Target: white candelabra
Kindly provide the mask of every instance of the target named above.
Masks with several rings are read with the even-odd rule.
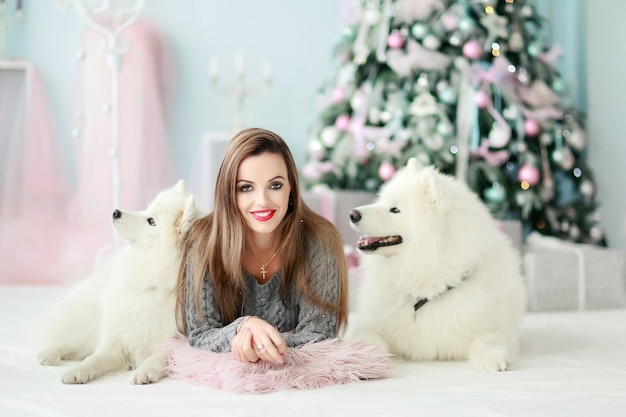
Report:
[[[146,6],[147,0],[56,0],[61,9],[72,5],[87,25],[104,35],[106,40],[105,51],[107,62],[111,75],[111,100],[110,107],[112,124],[110,156],[112,160],[112,185],[113,189],[112,198],[113,208],[120,208],[120,188],[121,184],[119,162],[119,143],[120,139],[119,128],[119,74],[124,54],[128,52],[129,47],[121,42],[121,34],[138,19]],[[111,24],[102,23],[110,20]]]
[[[6,33],[12,24],[21,20],[23,12],[23,4],[22,0],[15,0],[15,8],[11,8],[6,0],[0,0],[0,60],[5,59]]]
[[[248,96],[257,95],[268,90],[272,83],[273,79],[271,64],[269,60],[264,60],[262,66],[262,75],[263,81],[261,87],[249,87],[246,83],[246,69],[244,57],[242,52],[238,51],[234,57],[234,65],[235,83],[233,87],[221,87],[218,85],[220,80],[220,67],[219,58],[216,54],[211,56],[209,62],[209,77],[211,86],[217,91],[223,94],[234,95],[236,103],[235,112],[234,132],[238,131],[244,128],[244,113],[245,101]]]

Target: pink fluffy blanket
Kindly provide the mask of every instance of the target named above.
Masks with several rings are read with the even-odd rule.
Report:
[[[284,364],[275,364],[264,361],[253,363],[243,363],[237,360],[229,353],[216,353],[191,347],[185,338],[178,338],[167,343],[164,348],[168,358],[168,368],[169,376],[176,379],[188,380],[196,384],[242,393],[267,393],[287,388],[298,389],[313,389],[334,385],[387,377],[391,372],[390,355],[378,347],[360,342],[334,339],[308,344],[298,348],[288,348],[285,357]]]

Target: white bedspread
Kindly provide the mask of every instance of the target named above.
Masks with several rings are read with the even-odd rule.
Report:
[[[37,363],[27,330],[33,318],[47,305],[60,297],[63,290],[57,287],[38,287],[0,286],[0,417],[37,416],[55,417],[126,416],[375,416],[475,416],[480,417],[503,416],[568,416],[626,416],[626,310],[612,310],[528,313],[523,321],[521,355],[510,371],[492,374],[479,373],[463,362],[414,363],[394,362],[395,375],[384,380],[368,381],[308,391],[285,390],[265,395],[241,395],[192,385],[184,381],[165,379],[153,385],[137,386],[130,384],[130,373],[124,373],[106,377],[84,385],[63,385],[59,379],[64,367],[43,367]]]

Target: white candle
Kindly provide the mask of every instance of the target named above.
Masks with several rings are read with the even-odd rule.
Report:
[[[241,51],[237,51],[235,55],[235,72],[237,76],[243,76],[245,73],[245,66],[243,53]]]

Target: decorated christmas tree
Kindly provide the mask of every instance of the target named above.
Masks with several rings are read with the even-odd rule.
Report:
[[[550,45],[547,35],[548,22],[540,16],[532,0],[360,0],[354,10],[353,19],[347,23],[333,53],[334,72],[320,88],[320,111],[311,127],[306,162],[302,170],[304,185],[309,189],[323,184],[334,190],[362,190],[374,192],[413,156],[426,166],[432,164],[466,182],[486,203],[497,219],[521,220],[525,236],[532,231],[570,241],[605,245],[593,176],[584,159],[587,142],[583,114],[573,107],[567,82],[555,66],[560,53],[557,45]]]

